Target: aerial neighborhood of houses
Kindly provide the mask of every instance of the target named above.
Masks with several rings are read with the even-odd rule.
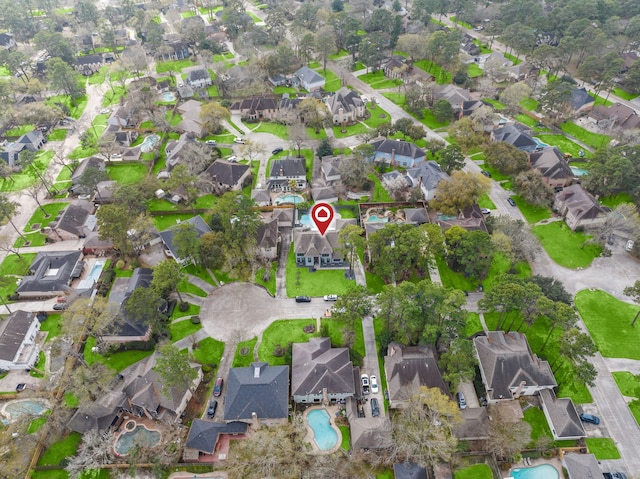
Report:
[[[640,62],[637,3],[620,0],[586,8],[569,1],[440,2],[387,0],[244,2],[133,2],[80,0],[76,2],[7,2],[0,23],[0,308],[0,478],[111,478],[132,477],[484,479],[640,478],[640,324],[640,189]],[[313,214],[321,202],[332,213],[322,229]]]

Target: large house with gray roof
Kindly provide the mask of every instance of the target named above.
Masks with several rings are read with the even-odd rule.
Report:
[[[568,479],[601,479],[603,476],[602,470],[600,469],[599,462],[594,454],[585,454],[573,452],[568,452],[562,456],[562,463],[568,475]]]
[[[330,338],[310,338],[309,342],[292,344],[292,363],[291,396],[296,403],[324,403],[340,401],[355,395],[358,381],[359,369],[355,367],[350,359],[348,348],[332,348]]]
[[[365,103],[357,92],[346,87],[341,87],[335,94],[328,98],[327,105],[331,113],[333,123],[337,125],[340,124],[352,123],[364,117],[366,110]]]
[[[575,173],[572,171],[563,154],[557,147],[549,147],[529,153],[529,163],[532,169],[538,170],[541,174],[545,183],[554,188],[559,187],[566,187],[575,181]]]
[[[584,427],[571,398],[557,398],[552,389],[544,389],[539,392],[541,402],[541,406],[551,430],[554,440],[577,440],[587,436]]]
[[[315,71],[306,66],[303,66],[294,73],[294,77],[295,82],[292,82],[298,84],[307,91],[312,92],[318,90],[323,89],[325,85],[325,78],[321,75]]]
[[[246,98],[233,103],[229,108],[232,113],[241,115],[243,118],[254,121],[269,120],[274,119],[279,109],[279,102],[276,98],[265,96],[258,97]]]
[[[97,229],[97,217],[93,214],[95,209],[94,204],[86,200],[78,200],[68,205],[61,214],[59,219],[50,224],[47,236],[50,240],[54,241],[77,240],[85,237]]]
[[[12,370],[30,369],[36,364],[39,356],[39,349],[36,342],[36,338],[40,327],[40,322],[35,313],[21,310],[15,310],[6,319],[0,322],[0,369],[5,371]]]
[[[524,396],[534,395],[543,389],[552,389],[558,385],[548,362],[540,359],[531,351],[525,335],[517,332],[489,331],[486,335],[474,338],[476,353],[483,382],[487,392],[487,403],[493,403],[515,399]]]
[[[36,256],[29,269],[30,275],[23,278],[16,291],[19,299],[32,298],[43,298],[64,295],[71,290],[71,282],[80,277],[84,266],[82,251],[41,251]]]
[[[187,437],[183,454],[183,460],[186,462],[212,462],[225,459],[221,454],[216,454],[216,447],[219,441],[222,436],[229,436],[236,439],[246,433],[248,428],[248,424],[240,421],[234,421],[226,423],[216,422],[195,418],[192,423]]]
[[[401,140],[386,139],[386,138],[370,143],[374,148],[374,154],[371,158],[371,161],[387,163],[393,166],[401,166],[407,168],[411,168],[426,160],[426,152],[418,147],[413,143]]]
[[[186,82],[193,88],[202,88],[207,87],[212,85],[212,81],[211,76],[208,70],[204,68],[196,68],[189,71],[187,75]]]
[[[210,186],[210,190],[218,194],[221,194],[226,191],[239,191],[251,177],[251,169],[249,165],[234,163],[219,159],[211,164],[202,174],[201,178],[205,180],[205,190],[209,189],[208,185]]]
[[[413,188],[419,188],[423,195],[425,200],[429,201],[435,198],[437,191],[437,187],[440,181],[450,179],[449,175],[441,170],[440,166],[434,161],[425,161],[427,162],[422,162],[416,166],[407,170],[407,175],[411,180]]]
[[[574,231],[580,227],[586,227],[599,225],[605,222],[609,211],[599,204],[597,200],[590,194],[579,184],[576,184],[566,187],[556,195],[553,207],[553,210],[562,216],[569,228]]]
[[[273,160],[271,166],[271,170],[267,179],[268,188],[274,191],[282,191],[286,192],[291,190],[291,183],[295,183],[294,189],[298,190],[307,187],[305,160],[304,158],[289,158]]]
[[[530,134],[531,130],[527,127],[519,123],[510,123],[491,131],[490,138],[492,141],[503,142],[507,143],[525,152],[531,152],[541,147],[533,138]]]
[[[175,225],[159,233],[160,236],[165,247],[165,251],[167,255],[175,259],[179,263],[183,265],[185,264],[190,260],[187,258],[181,258],[176,250],[173,241],[177,225]],[[212,231],[208,224],[204,221],[200,215],[187,219],[186,222],[194,227],[199,237],[200,237],[204,234]]]
[[[305,231],[295,230],[293,239],[294,245],[294,251],[297,266],[312,267],[335,266],[343,266],[345,262],[344,255],[339,251],[339,243],[337,231],[327,231],[325,235],[321,235],[316,231]]]
[[[289,366],[271,366],[264,362],[253,362],[250,367],[234,368],[230,369],[226,385],[224,421],[239,421],[256,424],[272,425],[283,424],[288,421],[289,407]]]

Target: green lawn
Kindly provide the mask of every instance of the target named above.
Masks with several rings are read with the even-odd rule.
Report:
[[[375,128],[380,125],[391,121],[391,116],[387,112],[377,105],[374,107],[370,101],[367,105],[367,109],[370,113],[370,117],[363,122],[371,128]]]
[[[539,439],[545,437],[552,439],[553,437],[547,421],[543,411],[536,407],[531,407],[524,412],[524,420],[532,426],[531,433],[531,440],[529,447],[533,448]],[[571,447],[576,445],[576,441],[554,441],[554,445],[564,447]]]
[[[327,294],[341,294],[345,292],[353,286],[354,282],[346,279],[344,275],[345,271],[340,269],[323,270],[319,269],[312,273],[306,268],[296,266],[295,257],[292,244],[287,260],[286,277],[286,281],[287,297],[293,297],[300,295],[305,295],[316,297],[323,296]]]
[[[374,183],[374,190],[372,200],[374,202],[391,202],[395,201],[382,185],[377,175],[372,173],[367,178]]]
[[[38,466],[56,466],[61,464],[63,460],[74,455],[81,441],[82,436],[78,433],[74,432],[54,443],[48,448],[45,451],[40,457],[38,462]]]
[[[514,200],[515,200],[518,207],[528,223],[533,224],[545,219],[551,218],[551,212],[548,208],[536,206],[530,204],[525,201],[521,196],[513,195]]]
[[[260,132],[269,133],[274,135],[282,139],[287,140],[289,136],[288,128],[286,125],[270,122],[262,122],[252,129],[253,132]]]
[[[454,474],[454,479],[493,479],[493,474],[490,467],[486,464],[477,464],[467,467],[463,469],[456,470]]]
[[[41,416],[31,421],[29,425],[27,430],[27,434],[32,434],[38,431],[47,420],[47,416]]]
[[[62,202],[57,203],[51,203],[42,205],[42,208],[38,207],[34,212],[27,225],[25,225],[24,231],[28,233],[32,230],[38,230],[49,225],[53,221],[60,211],[62,211],[70,203]]]
[[[328,69],[325,71],[320,67],[314,69],[325,78],[325,83],[324,90],[328,92],[334,92],[338,90],[342,87],[342,81],[335,73]]]
[[[172,321],[183,318],[188,318],[192,316],[199,315],[201,307],[197,305],[191,303],[187,303],[188,307],[186,311],[180,311],[179,307],[175,307],[171,316],[170,315],[170,320]]]
[[[574,137],[588,146],[595,149],[601,148],[609,144],[611,140],[611,137],[601,134],[591,132],[579,126],[572,122],[568,121],[561,125],[562,131]]]
[[[433,113],[430,109],[424,109],[422,112],[422,118],[415,117],[428,128],[436,130],[445,127],[451,123],[449,122],[445,122],[443,123],[438,121]],[[412,114],[412,116],[416,116]]]
[[[310,127],[306,127],[306,131],[308,136],[309,136],[309,139],[316,140],[321,140],[327,137],[326,131],[324,128],[320,129],[317,133],[315,129]]]
[[[345,451],[350,451],[350,430],[349,426],[343,425],[339,425],[338,427],[341,432],[342,439],[341,444],[341,449]]]
[[[525,110],[532,111],[537,111],[539,105],[538,101],[530,97],[528,97],[520,102],[520,104]]]
[[[198,330],[202,328],[202,324],[200,323],[196,324],[192,323],[190,319],[184,319],[186,320],[175,321],[171,322],[169,326],[169,330],[171,334],[171,341],[175,342],[198,331]]]
[[[631,323],[639,307],[636,305],[623,302],[600,290],[582,290],[576,296],[574,302],[581,316],[601,354],[606,357],[640,359],[640,350],[637,346],[640,342],[640,329],[638,325],[632,328]]]
[[[426,72],[434,76],[438,84],[447,84],[451,83],[452,79],[451,73],[445,70],[438,65],[428,60],[421,60],[414,62],[414,65]]]
[[[232,367],[248,367],[255,360],[253,355],[256,343],[258,338],[254,336],[254,338],[244,341],[238,343],[234,356]],[[241,353],[245,347],[248,351],[247,354],[243,356]]]
[[[474,78],[479,77],[483,75],[483,70],[475,63],[471,63],[468,67],[467,73],[470,78]]]
[[[575,269],[588,267],[595,258],[599,256],[602,250],[601,246],[597,244],[590,244],[589,241],[592,237],[580,232],[572,232],[564,222],[560,221],[542,225],[534,226],[532,230],[538,238],[549,255],[556,263],[562,266]]]
[[[179,72],[183,69],[195,65],[192,61],[188,59],[184,59],[182,60],[168,61],[156,63],[156,72],[158,73]]]
[[[24,172],[22,173],[16,173],[11,175],[10,179],[6,180],[2,179],[0,185],[0,191],[7,192],[21,191],[37,182],[37,178],[30,172]],[[41,173],[45,172],[55,152],[48,150],[40,150],[36,158],[38,165],[36,169]]]
[[[87,95],[83,95],[75,99],[75,106],[70,96],[66,95],[57,95],[46,99],[45,102],[48,105],[63,105],[69,111],[69,115],[75,119],[79,119],[87,105],[88,99]]]
[[[359,122],[353,125],[347,126],[343,130],[343,126],[333,126],[332,128],[335,138],[344,138],[358,135],[363,134],[370,130],[364,123]]]
[[[619,97],[628,101],[629,101],[637,97],[638,95],[634,93],[629,93],[621,88],[619,87],[615,87],[612,92],[615,95]]]
[[[599,200],[601,204],[610,208],[613,209],[620,204],[625,203],[634,203],[633,198],[627,193],[619,193],[619,194],[602,198]]]
[[[620,371],[618,372],[613,372],[612,375],[622,395],[636,399],[627,404],[637,423],[640,424],[640,378],[630,372],[624,371]]]
[[[124,163],[122,164],[117,164],[107,165],[106,168],[110,178],[122,184],[135,184],[140,182],[148,173],[148,166],[141,163]]]
[[[309,338],[318,336],[318,331],[310,334],[304,332],[303,328],[310,324],[315,325],[315,319],[301,319],[297,320],[279,320],[275,321],[263,332],[262,339],[258,349],[258,354],[260,361],[265,361],[272,365],[282,365],[286,364],[286,359],[284,355],[277,357],[273,355],[277,345],[286,350],[289,343],[298,342],[308,342]]]
[[[256,273],[255,282],[263,286],[274,296],[276,292],[276,279],[277,261],[272,262],[270,269],[271,269],[270,279],[267,283],[262,279],[266,268],[260,268]]]
[[[483,98],[482,101],[483,101],[490,104],[497,110],[502,110],[506,108],[506,105],[502,103],[497,100],[488,98]]]
[[[476,280],[467,277],[462,273],[455,272],[449,267],[444,259],[440,257],[436,257],[436,263],[439,271],[442,284],[447,287],[457,289],[464,291],[475,291],[478,285]]]
[[[214,364],[219,365],[224,351],[225,343],[210,337],[208,337],[199,341],[196,348],[193,349],[193,356],[200,364],[207,365]]]
[[[590,453],[594,454],[597,460],[610,460],[619,459],[621,456],[614,442],[611,438],[586,438],[585,441]]]
[[[105,92],[102,103],[102,107],[107,107],[118,104],[123,96],[127,93],[126,87],[118,86],[114,85],[112,90],[111,88]]]
[[[344,336],[344,323],[330,318],[321,318],[321,327],[326,327],[328,332],[328,336],[331,340],[332,345],[335,347],[346,347],[346,342]],[[353,349],[360,357],[364,357],[366,353],[362,325],[362,321],[355,321],[355,336],[353,342]]]
[[[8,255],[0,265],[0,277],[14,276],[17,281],[19,277],[27,275],[29,271],[29,267],[33,261],[36,255],[35,253],[31,253],[27,254],[21,254],[20,256],[13,254]],[[0,294],[4,298],[6,298],[14,293],[17,287],[17,282],[10,282],[7,286],[0,287]]]
[[[58,313],[55,314],[49,313],[45,321],[41,323],[40,331],[48,333],[46,340],[47,342],[56,337],[60,334],[61,329],[61,325],[62,315]]]
[[[184,279],[179,283],[178,288],[181,293],[188,293],[200,297],[206,297],[207,293],[203,290],[197,286],[191,283],[188,279]]]
[[[537,136],[540,140],[549,145],[558,147],[559,150],[564,153],[570,153],[574,157],[579,157],[579,153],[583,148],[566,137],[562,135],[541,134]]]
[[[6,136],[14,136],[18,137],[30,132],[34,130],[35,129],[35,125],[31,124],[25,124],[27,125],[22,125],[11,129],[6,131]]]
[[[376,72],[372,72],[361,75],[358,78],[373,88],[378,89],[387,89],[394,88],[403,83],[398,79],[392,79],[387,77],[381,69]]]
[[[479,314],[477,313],[468,313],[465,323],[464,333],[466,337],[470,337],[479,332],[483,331],[483,328],[481,324]]]
[[[487,208],[492,210],[496,208],[495,204],[492,201],[489,196],[485,192],[478,200],[478,205],[482,208]]]
[[[190,264],[183,269],[188,274],[195,276],[205,281],[215,287],[215,282],[209,273],[203,267],[194,265],[195,264]]]
[[[91,350],[96,343],[95,338],[91,337],[85,342],[84,354],[85,360],[89,366],[97,361],[105,364],[115,371],[119,372],[133,364],[150,355],[152,351],[133,350],[117,352],[112,354],[106,355],[95,353]]]
[[[386,98],[390,100],[397,105],[402,106],[405,104],[406,98],[404,94],[397,93],[393,92],[383,92],[382,95]]]
[[[49,132],[48,139],[50,141],[61,141],[65,139],[67,135],[67,130],[65,129],[54,129],[50,134]]]
[[[512,267],[511,261],[503,254],[500,253],[496,253],[493,260],[487,276],[482,284],[485,290],[490,290],[499,277],[513,269],[516,275],[521,278],[528,278],[532,276],[531,266],[526,262],[518,262]]]

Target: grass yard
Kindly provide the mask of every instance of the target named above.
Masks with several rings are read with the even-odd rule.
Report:
[[[470,78],[474,78],[479,77],[483,75],[483,70],[475,63],[471,63],[468,67],[467,73]]]
[[[637,97],[638,95],[634,93],[630,93],[619,87],[615,87],[612,91],[613,94],[625,100],[629,101]]]
[[[520,102],[520,106],[526,110],[531,111],[537,111],[539,105],[538,101],[530,97],[528,97]]]
[[[254,350],[257,343],[257,337],[244,341],[238,343],[234,356],[232,367],[249,367],[254,360]],[[240,354],[246,351],[245,355]]]
[[[395,201],[382,185],[379,179],[374,172],[368,176],[369,180],[374,183],[374,190],[372,200],[374,202],[391,202]]]
[[[178,288],[181,293],[186,293],[191,294],[195,296],[202,297],[206,297],[207,293],[203,290],[197,286],[192,284],[188,279],[184,279],[179,283]]]
[[[273,261],[270,268],[271,270],[270,277],[269,281],[264,281],[263,276],[265,272],[265,268],[260,268],[257,272],[255,278],[255,282],[260,285],[264,286],[271,295],[275,296],[276,292],[276,279],[277,261]]]
[[[544,225],[537,225],[532,228],[533,233],[536,235],[551,258],[558,264],[565,267],[574,269],[587,267],[591,264],[593,260],[601,254],[602,248],[599,244],[590,244],[589,241],[592,237],[580,232],[572,232],[562,220]]]
[[[444,69],[438,65],[428,60],[421,60],[414,62],[414,65],[426,72],[434,76],[438,84],[448,84],[452,82],[452,74]]]
[[[450,122],[445,122],[443,123],[438,121],[433,113],[430,109],[424,109],[422,112],[422,118],[416,118],[422,123],[429,128],[436,130],[440,128],[443,128],[450,124]],[[416,115],[411,114],[414,116]]]
[[[53,314],[49,313],[46,319],[42,322],[40,327],[40,331],[49,333],[47,334],[46,343],[60,334],[62,323],[61,325],[62,315],[58,313]]]
[[[115,105],[119,103],[121,99],[127,92],[126,87],[118,86],[113,85],[113,89],[109,89],[104,95],[102,103],[102,107],[107,107]]]
[[[447,264],[443,257],[436,257],[436,263],[439,271],[442,284],[447,287],[457,289],[464,291],[475,291],[477,288],[477,281],[470,278],[465,277],[463,273],[454,272]]]
[[[633,304],[626,303],[617,299],[602,290],[582,290],[576,296],[574,302],[591,335],[601,354],[606,357],[640,359],[640,350],[637,346],[640,342],[640,330],[638,326],[632,327],[631,323],[639,307]]]
[[[387,89],[394,88],[401,84],[402,84],[402,80],[396,79],[392,79],[386,76],[382,70],[378,70],[377,72],[372,72],[361,75],[358,78],[370,86],[375,89]]]
[[[11,175],[9,179],[1,179],[0,187],[0,191],[7,192],[11,192],[23,190],[37,182],[37,178],[30,172],[23,172],[21,173],[16,173]],[[36,158],[37,165],[33,165],[40,173],[44,173],[48,167],[51,160],[55,152],[48,150],[40,150]]]
[[[490,104],[497,110],[502,110],[506,108],[506,105],[494,99],[484,98],[483,97],[482,101]]]
[[[511,261],[503,254],[497,253],[495,255],[488,273],[487,277],[482,284],[485,290],[490,290],[493,286],[497,278],[513,269],[514,274],[521,278],[528,278],[532,276],[531,266],[526,262],[518,262],[512,267]]]
[[[13,254],[8,255],[0,265],[0,277],[4,278],[12,276],[16,278],[16,282],[9,282],[8,285],[0,287],[0,295],[5,298],[6,298],[14,293],[17,287],[17,282],[18,278],[27,275],[29,271],[29,267],[33,261],[36,255],[35,253],[30,253],[28,254],[21,254],[20,256]]]
[[[306,131],[309,138],[309,139],[316,140],[321,140],[327,137],[327,134],[325,129],[324,128],[320,129],[317,133],[315,129],[310,127],[306,127]]]
[[[173,312],[170,318],[171,322],[177,319],[190,317],[195,315],[199,315],[200,311],[200,305],[195,305],[191,303],[187,303],[188,307],[186,311],[180,311],[179,307],[174,308]]]
[[[126,163],[122,164],[118,164],[106,165],[106,169],[111,179],[123,184],[134,184],[138,183],[147,175],[148,171],[147,165],[140,163]]]
[[[334,92],[338,90],[342,87],[342,81],[335,73],[328,69],[325,71],[321,68],[317,68],[316,71],[325,78],[325,83],[324,90],[328,92]]]
[[[637,376],[627,371],[618,371],[616,372],[612,372],[612,375],[620,391],[623,396],[640,398],[640,378]]]
[[[492,210],[496,208],[495,204],[492,201],[489,196],[485,192],[478,200],[478,205],[482,208],[487,208]]]
[[[55,218],[69,203],[63,202],[58,203],[51,203],[42,205],[42,208],[37,208],[24,229],[27,233],[33,230],[38,230],[49,225]]]
[[[551,212],[548,208],[536,206],[532,205],[528,203],[521,197],[517,195],[513,195],[514,200],[515,200],[518,207],[528,223],[533,224],[543,220],[551,217]]]
[[[611,137],[601,134],[591,132],[579,126],[572,122],[568,121],[561,125],[562,131],[574,137],[591,148],[598,149],[603,147],[609,144],[611,140]]]
[[[383,92],[382,95],[397,105],[402,106],[406,103],[406,98],[404,94],[397,93],[391,92]]]
[[[321,327],[326,327],[328,331],[328,335],[331,340],[332,345],[336,347],[346,347],[346,343],[343,332],[344,332],[344,323],[328,318],[321,318]],[[362,325],[362,321],[355,321],[355,336],[353,342],[353,349],[360,357],[364,357],[366,354]]]
[[[629,203],[633,204],[634,202],[633,198],[629,194],[625,193],[619,193],[619,194],[602,198],[598,201],[603,205],[613,209],[617,206],[624,203]]]
[[[341,433],[342,438],[341,443],[341,449],[345,451],[350,451],[350,430],[349,426],[345,425],[343,425],[338,426],[338,427]]]
[[[192,61],[188,59],[184,59],[182,60],[168,61],[156,63],[156,73],[163,73],[174,72],[172,73],[181,72],[185,68],[189,67],[194,65]]]
[[[27,434],[32,434],[36,432],[45,424],[47,420],[47,416],[41,416],[31,421],[29,425],[27,430]]]
[[[193,357],[200,363],[204,365],[210,365],[212,364],[219,365],[224,351],[225,343],[210,337],[208,337],[196,343],[199,345],[193,349]]]
[[[112,354],[106,355],[95,353],[92,350],[96,343],[96,339],[91,337],[86,340],[84,351],[84,358],[88,365],[94,364],[96,362],[100,362],[117,372],[119,372],[133,364],[150,355],[154,351],[149,351],[133,350],[117,352]]]
[[[340,126],[333,126],[332,128],[335,138],[344,138],[358,135],[363,134],[370,130],[366,124],[359,122],[356,124],[344,127]]]
[[[67,108],[69,112],[69,116],[75,119],[79,119],[82,114],[87,106],[88,98],[85,94],[75,99],[75,106],[69,95],[58,95],[56,96],[50,97],[45,100],[45,104],[50,105],[63,105]]]
[[[391,121],[391,116],[384,110],[378,105],[373,106],[370,102],[366,106],[368,111],[370,112],[370,117],[363,122],[371,128],[375,128],[380,125]]]
[[[178,341],[196,332],[203,327],[202,326],[201,323],[194,324],[190,319],[184,319],[186,320],[174,321],[169,324],[169,329],[171,336],[171,341],[174,342]]]
[[[30,132],[34,130],[35,129],[35,125],[31,124],[25,124],[27,125],[22,125],[11,129],[6,131],[6,136],[14,136],[18,137]]]
[[[537,136],[540,140],[549,145],[558,147],[559,150],[564,153],[569,153],[575,158],[579,157],[580,152],[583,148],[578,145],[563,135],[542,134]]]
[[[383,291],[385,284],[384,280],[380,277],[368,271],[365,271],[365,276],[367,287],[367,291],[371,294],[377,294]]]
[[[215,282],[209,273],[203,267],[194,265],[195,264],[190,264],[183,269],[188,274],[195,276],[205,281],[215,287]]]
[[[279,345],[282,349],[286,350],[289,344],[295,342],[308,342],[309,338],[318,336],[318,332],[310,333],[304,332],[303,328],[308,325],[315,325],[315,319],[300,319],[296,320],[278,320],[273,322],[263,333],[261,342],[258,348],[258,356],[260,361],[265,361],[272,365],[286,365],[286,358],[284,354],[280,356],[274,356],[274,352]]]
[[[486,464],[477,464],[455,471],[454,475],[454,479],[493,479],[493,474],[490,467]]]
[[[73,432],[53,444],[43,452],[37,464],[39,466],[56,466],[61,464],[63,460],[74,455],[81,441],[82,437],[79,433]]]
[[[619,459],[621,456],[614,442],[611,438],[586,438],[585,441],[590,453],[594,454],[597,460],[610,460]]]
[[[464,333],[466,337],[471,337],[475,334],[479,332],[483,331],[483,327],[482,327],[478,313],[468,313],[465,323]]]
[[[48,139],[50,141],[61,141],[65,139],[67,135],[67,130],[65,129],[54,129],[50,134],[49,132]]]
[[[261,122],[251,130],[257,133],[261,132],[264,133],[269,133],[278,137],[284,140],[287,140],[289,136],[288,127],[285,125],[276,123],[268,122]]]
[[[530,424],[532,428],[531,431],[531,441],[529,445],[530,448],[534,448],[539,439],[546,437],[552,439],[553,437],[545,416],[542,410],[536,407],[531,407],[524,412],[524,420]],[[554,441],[553,444],[560,447],[571,447],[577,445],[576,441]]]

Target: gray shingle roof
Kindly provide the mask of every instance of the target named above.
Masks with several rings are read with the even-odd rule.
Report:
[[[546,178],[554,179],[571,178],[575,177],[575,175],[569,166],[562,153],[557,147],[553,147],[549,148],[545,148],[542,150],[529,153],[530,167],[537,170]]]
[[[323,254],[332,254],[339,245],[338,234],[336,231],[329,231],[323,236],[314,231],[294,231],[294,252],[297,254],[303,253],[305,257],[317,257]]]
[[[17,289],[18,293],[34,292],[51,293],[66,290],[70,284],[72,279],[79,277],[84,262],[80,261],[82,255],[82,251],[61,251],[59,252],[39,252],[30,267],[31,275],[24,277],[20,285]]]
[[[303,66],[294,73],[295,76],[300,79],[301,83],[303,81],[306,83],[310,84],[318,82],[321,82],[325,80],[323,76],[306,66]]]
[[[556,195],[555,205],[563,204],[576,219],[593,219],[606,212],[603,208],[579,183],[566,187]]]
[[[603,475],[596,458],[593,454],[566,453],[564,457],[563,461],[569,475],[569,479],[602,479]]]
[[[197,418],[193,420],[185,445],[185,447],[204,452],[204,453],[213,454],[220,434],[241,434],[246,433],[248,427],[247,423],[235,421],[227,423],[223,423],[208,421]]]
[[[78,200],[68,205],[63,212],[60,218],[55,224],[54,229],[65,231],[79,236],[83,235],[85,232],[83,227],[87,221],[93,207],[93,203],[86,200]]]
[[[257,246],[263,248],[273,248],[277,246],[278,238],[278,223],[277,219],[272,219],[269,221],[267,221],[258,227],[257,233]]]
[[[288,417],[289,387],[289,366],[270,366],[265,362],[258,363],[252,363],[250,367],[240,368],[231,368],[227,382],[227,390],[225,401],[224,419],[227,421],[238,420],[250,421],[254,412],[258,419],[279,419]]]
[[[333,95],[328,99],[327,104],[330,110],[333,114],[337,114],[341,108],[344,112],[355,112],[358,107],[364,106],[364,103],[358,93],[346,87],[342,87]]]
[[[272,161],[270,176],[273,177],[303,177],[306,175],[305,160],[302,158],[285,158]]]
[[[293,343],[292,356],[292,379],[291,396],[313,394],[321,394],[324,388],[330,394],[355,394],[355,388],[353,370],[353,364],[349,357],[349,348],[332,348],[330,338],[310,338],[308,343]]]
[[[434,161],[427,161],[407,170],[407,174],[412,180],[415,186],[423,185],[428,190],[434,190],[439,182],[444,179],[448,179],[449,175],[442,171],[439,165]]]
[[[426,223],[429,221],[427,212],[425,208],[405,208],[404,210],[406,223],[409,224],[417,224],[417,225]]]
[[[559,439],[566,438],[585,437],[586,435],[584,428],[573,403],[571,399],[567,398],[556,398],[555,393],[549,389],[540,390],[540,396],[543,403],[552,422],[551,426],[556,435]]]
[[[211,79],[210,73],[205,69],[201,68],[202,69],[198,69],[189,71],[188,76],[188,81],[192,82],[195,81],[202,80]]]
[[[426,157],[425,151],[419,148],[413,143],[401,140],[383,139],[371,143],[376,152],[380,152],[390,154],[394,153],[395,155],[407,157],[414,159],[417,159]]]
[[[35,313],[21,310],[15,310],[5,320],[0,322],[0,359],[12,362],[15,358],[20,346],[24,340],[26,335],[35,319]]]
[[[175,257],[179,257],[176,252],[173,245],[173,239],[176,231],[175,227],[172,227],[159,233],[165,245],[172,253]],[[198,233],[198,237],[202,236],[204,233],[211,232],[211,229],[202,218],[202,217],[198,215],[185,221],[195,226],[196,230]]]
[[[105,162],[103,159],[96,157],[90,157],[90,158],[83,160],[73,172],[71,178],[73,184],[75,185],[87,168],[96,168],[102,171],[106,170],[105,169]]]
[[[213,163],[205,170],[205,174],[226,186],[231,187],[235,186],[239,180],[243,177],[250,168],[250,166],[236,163],[232,163],[222,160],[218,160]]]
[[[396,463],[393,465],[394,475],[394,479],[428,479],[426,468],[422,466],[412,463]]]
[[[512,123],[504,126],[493,131],[492,135],[495,140],[510,144],[522,150],[528,151],[532,151],[536,149],[538,145],[529,134],[530,130],[523,125],[516,123]]]

